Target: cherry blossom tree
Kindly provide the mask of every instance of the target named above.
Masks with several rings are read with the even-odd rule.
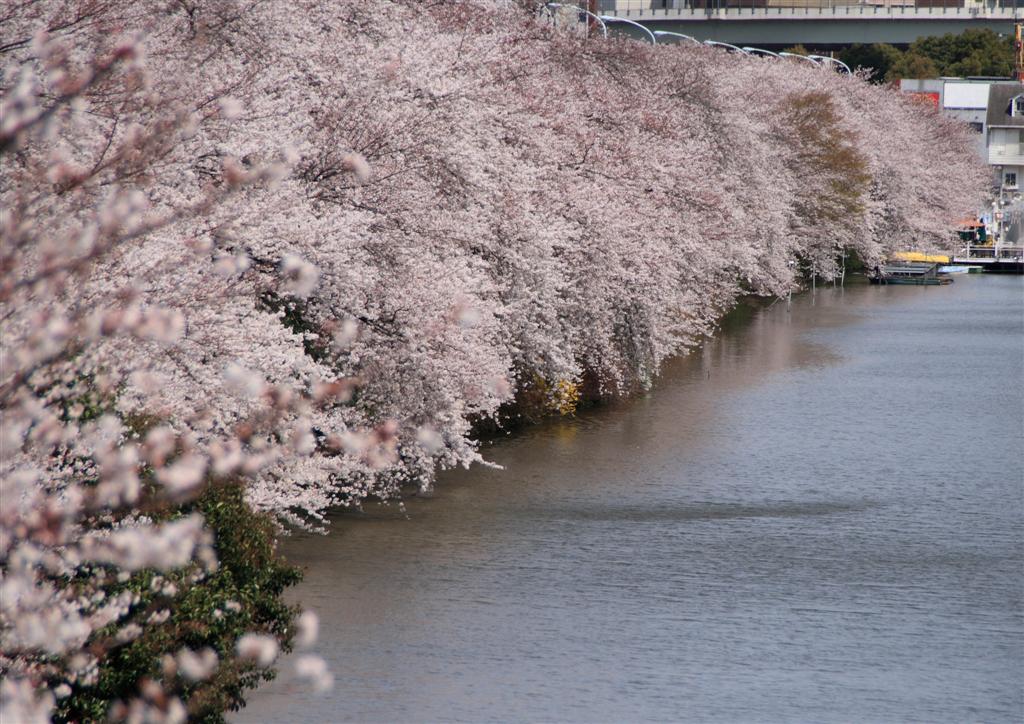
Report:
[[[988,183],[965,128],[882,87],[805,64],[732,55],[696,45],[656,46],[577,32],[563,19],[556,27],[535,3],[412,0],[117,2],[78,0],[11,5],[0,18],[0,55],[4,60],[0,138],[0,290],[3,507],[0,516],[3,705],[13,718],[44,720],[90,686],[117,651],[161,628],[185,605],[185,589],[211,588],[223,544],[198,501],[239,488],[252,509],[272,515],[277,525],[324,529],[328,510],[431,485],[436,468],[480,462],[474,431],[505,419],[528,401],[550,412],[570,413],[580,398],[622,394],[648,386],[666,358],[694,349],[741,294],[778,295],[841,274],[846,253],[872,263],[896,248],[947,244],[955,221],[979,207]],[[237,690],[251,684],[305,624],[257,625],[228,646],[169,649],[132,695],[108,711],[116,718],[177,718],[241,702]],[[330,675],[308,654],[298,660],[298,672],[321,687]],[[230,674],[235,692],[226,703],[208,692]],[[217,604],[220,616],[249,615],[241,602]]]
[[[151,85],[141,46],[126,38],[83,50],[42,30],[27,43],[7,43],[15,57],[5,75],[0,146],[3,161],[0,308],[4,344],[0,377],[2,508],[0,512],[0,672],[0,716],[11,721],[45,721],[81,691],[96,688],[106,661],[144,637],[170,634],[182,602],[217,573],[223,540],[215,540],[203,517],[186,507],[205,491],[254,474],[297,447],[286,435],[314,408],[337,395],[345,385],[295,389],[281,383],[248,390],[260,400],[235,409],[238,424],[229,432],[181,402],[198,396],[200,379],[174,391],[174,379],[164,375],[208,327],[254,316],[253,296],[236,281],[236,263],[225,264],[195,233],[214,217],[214,209],[247,187],[272,182],[284,169],[273,165],[247,169],[227,160],[213,183],[180,185],[190,162],[189,142],[203,123],[232,115],[227,97],[207,111],[178,103]],[[238,616],[258,627],[225,652],[184,647],[152,662],[163,674],[134,682],[131,696],[108,710],[113,719],[179,720],[208,711],[206,682],[216,677],[220,686],[253,685],[276,655],[279,640],[293,641],[294,629],[264,629],[274,621],[237,603],[221,617]],[[327,674],[308,657],[300,659],[303,674],[321,686]],[[214,370],[218,388],[243,375],[233,368]],[[290,286],[290,264],[280,269],[282,289]],[[58,12],[57,28],[79,27]],[[217,697],[214,713],[233,703]]]

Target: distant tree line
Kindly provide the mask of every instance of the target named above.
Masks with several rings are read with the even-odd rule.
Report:
[[[883,43],[853,45],[841,52],[838,57],[852,68],[862,67],[874,69],[872,80],[877,83],[897,81],[902,78],[921,78],[987,76],[1010,77],[1014,70],[1014,50],[1012,37],[998,34],[989,29],[972,29],[959,34],[919,38],[905,50]]]

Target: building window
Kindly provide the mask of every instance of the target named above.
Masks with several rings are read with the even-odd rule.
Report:
[[[979,134],[983,132],[983,123],[979,122],[969,122],[969,126],[972,131]]]
[[[1011,116],[1015,117],[1024,116],[1024,93],[1013,98],[1011,106]]]
[[[1016,189],[1018,185],[1017,182],[1017,172],[1004,172],[1003,183],[1004,188],[1011,189]]]

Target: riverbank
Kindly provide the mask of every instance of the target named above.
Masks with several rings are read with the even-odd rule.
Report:
[[[275,685],[258,691],[236,721],[585,720],[848,720],[1016,721],[1022,713],[1024,599],[1017,574],[1024,559],[1021,504],[1024,461],[969,452],[1012,448],[1023,427],[1021,390],[990,381],[1022,378],[1022,288],[1019,277],[970,277],[944,288],[828,288],[749,313],[695,354],[670,362],[649,395],[588,410],[573,419],[550,420],[487,447],[484,455],[505,468],[445,472],[434,497],[408,501],[407,517],[388,507],[337,516],[327,538],[299,536],[283,544],[286,553],[309,570],[296,596],[319,610],[339,688],[298,706]]]

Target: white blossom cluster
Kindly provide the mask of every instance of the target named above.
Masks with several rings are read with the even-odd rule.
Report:
[[[45,0],[14,7],[0,28],[0,333],[0,496],[1,700],[13,720],[45,720],[58,698],[95,675],[98,658],[167,618],[179,590],[165,579],[158,586],[167,606],[143,611],[131,597],[100,597],[109,582],[141,570],[184,573],[197,585],[217,566],[213,542],[200,516],[164,521],[152,516],[227,480],[246,479],[248,501],[287,523],[321,528],[327,509],[430,484],[435,468],[479,461],[472,430],[528,389],[611,395],[648,385],[664,360],[697,344],[741,293],[784,294],[810,278],[835,278],[850,250],[871,265],[893,248],[947,244],[954,222],[976,209],[987,184],[966,129],[882,87],[788,61],[733,56],[707,48],[584,38],[540,20],[525,2],[380,0],[292,1],[196,0],[190,3]],[[181,720],[189,711],[173,690],[151,680],[112,714],[127,720]],[[167,680],[203,680],[224,664],[212,650],[185,650],[163,662]],[[233,656],[254,666],[272,666],[278,642],[256,632],[240,638]],[[312,654],[301,655],[295,672],[316,688],[329,686],[330,674]]]
[[[255,476],[292,455],[310,454],[308,419],[321,405],[348,390],[348,383],[328,380],[292,360],[296,337],[286,332],[271,350],[287,373],[247,388],[250,397],[231,408],[230,425],[193,403],[202,397],[204,381],[233,396],[223,365],[202,381],[179,358],[207,343],[204,337],[233,328],[254,311],[252,285],[242,287],[235,272],[224,276],[206,238],[217,207],[250,186],[272,184],[282,173],[280,162],[240,169],[225,161],[212,184],[181,186],[203,118],[184,99],[198,89],[185,87],[180,98],[157,86],[139,44],[119,39],[109,48],[103,31],[105,6],[51,4],[22,8],[26,12],[54,14],[25,19],[63,28],[69,12],[98,25],[86,39],[34,32],[22,43],[8,44],[2,99],[0,210],[0,411],[0,720],[48,721],[57,703],[76,689],[96,685],[102,658],[152,628],[166,625],[184,586],[199,585],[218,565],[213,538],[201,515],[161,516],[219,483]],[[182,650],[164,665],[164,678],[139,681],[138,697],[111,707],[113,720],[185,721],[190,704],[179,695],[184,682],[203,682],[223,664],[213,650]],[[149,605],[121,584],[143,571],[174,575],[174,581],[155,575]],[[276,659],[277,639],[253,632],[242,639],[270,640],[274,656],[238,657],[230,665],[266,668]],[[288,263],[285,281],[299,288],[309,284],[309,263]],[[191,388],[171,389],[167,368],[189,377]],[[304,676],[312,688],[323,689],[330,676],[326,670]],[[263,314],[274,333],[284,331],[271,314]],[[235,331],[234,345],[250,344],[244,331]],[[379,432],[377,446],[387,446],[390,434]],[[17,16],[5,29],[18,34]]]

